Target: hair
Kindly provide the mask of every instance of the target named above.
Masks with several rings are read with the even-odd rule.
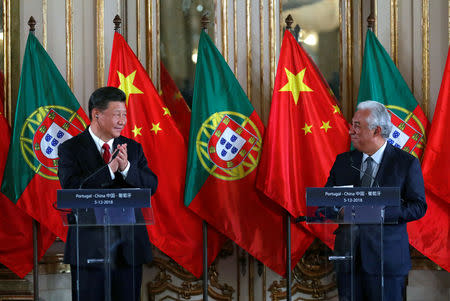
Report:
[[[370,100],[359,103],[356,110],[370,110],[370,114],[367,118],[368,125],[371,130],[375,129],[379,126],[381,129],[381,136],[386,139],[388,138],[392,129],[391,117],[386,107],[382,103],[375,101]]]
[[[103,111],[107,109],[109,102],[114,101],[126,102],[126,94],[121,90],[115,87],[106,86],[99,88],[92,93],[90,97],[88,107],[90,120],[92,120],[92,110],[95,108],[101,111]]]

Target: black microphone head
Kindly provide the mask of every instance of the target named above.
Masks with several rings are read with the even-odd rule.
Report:
[[[352,158],[351,152],[346,153],[348,154],[349,160],[351,165],[353,165],[354,161],[353,160],[353,156]]]

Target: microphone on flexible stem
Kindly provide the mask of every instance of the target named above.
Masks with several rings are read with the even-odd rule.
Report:
[[[304,222],[307,221],[307,217],[305,216],[300,216],[294,219],[294,223]]]
[[[84,179],[80,184],[78,188],[78,189],[82,189],[83,185],[90,179],[101,171],[111,163],[113,159],[117,156],[118,152],[118,148],[116,148],[116,149],[113,153],[109,162],[105,165],[98,169],[93,173]],[[52,205],[53,208],[59,211],[68,213],[72,211],[69,210],[59,209],[57,207],[57,202],[55,201]]]
[[[119,148],[116,148],[116,149],[113,153],[111,157],[111,158],[107,164],[101,167],[94,172],[83,180],[80,184],[78,189],[81,189],[86,182],[90,179],[92,178],[105,168],[109,166],[110,163],[114,160],[118,153]]]

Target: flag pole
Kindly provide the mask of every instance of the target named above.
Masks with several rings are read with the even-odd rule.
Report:
[[[292,283],[291,274],[291,230],[290,226],[291,222],[291,218],[290,214],[287,210],[286,213],[286,300],[291,301],[292,298],[291,293],[291,281]]]
[[[39,225],[37,221],[33,218],[32,224],[33,238],[33,300],[38,301],[39,299],[39,277],[38,254],[38,233]],[[34,35],[35,33],[35,28],[36,22],[33,16],[30,16],[28,23],[29,27],[30,27],[29,32]]]
[[[207,239],[207,223],[204,219],[203,222],[203,300],[206,301],[208,300],[208,260]],[[200,20],[201,26],[201,30],[206,32],[207,34],[208,30],[207,27],[210,22],[209,18],[208,18],[207,14],[204,14]]]
[[[292,301],[291,288],[292,279],[291,274],[291,221],[291,217],[290,213],[286,210],[286,300],[288,301]],[[291,26],[293,22],[293,18],[290,14],[285,18],[286,28],[287,30],[291,31],[292,27]]]
[[[207,301],[208,299],[208,273],[207,244],[207,225],[206,221],[203,220],[203,300]]]

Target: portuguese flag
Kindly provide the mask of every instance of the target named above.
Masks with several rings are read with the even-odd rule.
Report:
[[[56,235],[65,240],[67,231],[62,222],[59,212],[54,208],[56,200],[56,190],[61,188],[57,175],[58,163],[58,147],[62,142],[83,131],[88,125],[88,119],[72,92],[47,53],[34,35],[30,33],[28,37],[24,55],[13,131],[1,189],[7,198]]]
[[[398,70],[388,54],[370,29],[367,34],[358,99],[358,103],[365,100],[375,100],[385,104],[392,114],[391,120],[394,125],[388,142],[414,155],[420,159],[425,147],[430,124]],[[435,177],[430,178],[428,173],[430,160],[424,160],[424,176],[426,191],[426,196],[428,207],[426,215],[422,219],[408,223],[408,232],[410,240],[410,244],[423,254],[448,270],[448,255],[446,251],[449,247],[446,223],[448,219],[445,202],[430,189]],[[443,81],[439,97],[445,93],[446,87]],[[427,149],[429,159],[431,154]],[[436,116],[439,111],[437,106]]]
[[[387,107],[391,114],[391,120],[394,126],[389,138],[387,142],[412,154],[421,159],[426,142],[429,125],[429,121],[420,107],[396,66],[373,32],[369,30],[367,31],[358,98],[358,103],[368,100],[374,100],[382,103]]]
[[[0,220],[0,262],[20,277],[24,277],[33,269],[33,247],[32,218],[8,199],[0,192],[0,210],[2,218]],[[9,125],[3,113],[3,102],[0,97],[0,141],[3,141],[0,145],[0,181],[1,181],[7,157],[11,132]],[[40,227],[40,231],[38,237],[38,256],[41,257],[55,240],[55,236],[45,227]]]
[[[264,126],[228,65],[207,34],[203,31],[200,37],[194,87],[185,193],[185,204],[211,225],[226,235],[253,256],[281,275],[285,275],[285,225],[284,221],[285,211],[279,206],[257,191],[255,186],[256,172],[260,158]],[[292,241],[298,243],[292,246],[292,267],[299,260],[313,238],[305,230],[293,225],[291,229]],[[311,239],[306,242],[297,238],[304,237],[305,233]]]

